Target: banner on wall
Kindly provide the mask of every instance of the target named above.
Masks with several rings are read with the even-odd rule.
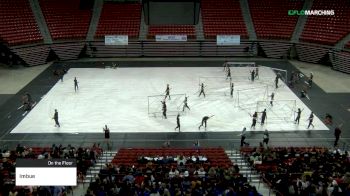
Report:
[[[128,45],[128,35],[105,35],[105,45]]]
[[[217,35],[217,45],[222,46],[239,45],[240,45],[240,35]]]
[[[156,41],[159,42],[163,42],[161,41],[166,42],[186,42],[187,40],[187,35],[156,35]]]

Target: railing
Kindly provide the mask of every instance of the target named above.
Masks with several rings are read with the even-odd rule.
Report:
[[[221,134],[213,134],[213,132],[198,132],[198,130],[194,130],[194,132],[183,132],[153,133],[147,133],[143,132],[135,133],[111,133],[110,143],[113,149],[123,148],[142,147],[158,148],[163,146],[164,142],[169,141],[171,147],[180,147],[189,148],[193,147],[194,142],[198,140],[201,147],[216,147],[220,146],[225,148],[226,150],[237,149],[239,148],[240,140],[239,136],[234,136],[240,133],[236,131],[226,132],[234,135],[227,137],[227,134],[220,135]],[[86,146],[92,143],[97,143],[104,144],[103,149],[106,151],[107,147],[103,138],[103,133],[99,134],[92,134],[86,133],[87,137],[86,139],[84,133],[75,135],[69,134],[63,134],[55,139],[55,141],[43,140],[44,139],[31,138],[30,135],[24,138],[19,139],[17,138],[13,139],[9,136],[1,139],[0,144],[6,146],[11,149],[15,149],[17,144],[22,143],[20,144],[26,146],[47,147],[49,142],[64,145],[73,144],[81,139],[82,146]],[[333,148],[334,141],[334,137],[324,138],[307,138],[300,136],[296,136],[293,142],[293,138],[273,137],[274,133],[270,132],[270,138],[269,147],[278,147],[278,145],[274,145],[274,141],[280,142],[285,142],[286,147],[290,146],[297,147],[312,147],[316,146],[318,147]],[[253,136],[246,138],[252,147],[257,146],[262,142],[262,137],[263,133],[256,132]],[[339,139],[338,145],[341,150],[350,150],[350,138],[343,137]],[[301,138],[305,143],[300,143]],[[299,131],[300,133],[304,133],[303,131]],[[275,134],[280,134],[280,132]]]
[[[224,143],[221,144],[227,144],[222,146],[227,146],[226,150],[227,149],[231,151],[231,155],[233,155],[233,151],[235,150],[240,153],[239,149],[240,149],[239,145],[234,145],[239,143],[240,139],[232,139],[228,142]],[[347,151],[350,149],[350,145],[346,140],[342,140],[339,146],[342,151]],[[247,178],[250,182],[252,178],[252,174],[257,174],[256,170],[254,168],[250,167],[250,173],[245,175],[246,179]],[[88,176],[89,174],[89,181],[91,181],[99,174],[93,174],[90,169],[86,171]],[[269,186],[269,195],[273,193],[275,193],[279,195],[284,195],[273,188],[273,187]],[[265,182],[263,181],[268,182],[268,180],[262,175],[260,175],[259,182],[259,186],[260,188],[260,183]],[[210,145],[205,143],[205,139],[201,139],[203,140],[199,140],[201,144],[201,146],[210,147]],[[4,143],[5,144],[0,144],[2,150],[7,149],[9,148],[8,144]],[[142,143],[143,146],[150,146],[150,142],[144,141]],[[102,156],[105,151],[104,149],[108,149],[107,144],[104,145],[106,145],[102,150],[101,152],[101,156]],[[104,158],[105,162],[109,161],[108,160],[106,155],[105,157],[101,157],[100,158]],[[103,165],[99,165],[99,170],[103,169]],[[82,181],[84,187],[85,185],[86,187],[86,182]],[[243,163],[244,159],[240,159],[241,163]],[[302,146],[305,147],[313,147],[313,145],[309,146]],[[95,142],[104,141],[102,140],[98,140]],[[72,190],[72,195],[74,195],[73,191],[75,190]],[[185,141],[183,140],[178,140],[181,141]],[[297,173],[292,173],[295,174],[299,174]],[[16,142],[18,143],[20,140]],[[113,144],[112,142],[112,146],[114,146]],[[309,139],[312,140],[312,138]],[[217,147],[217,145],[214,146]],[[329,144],[328,147],[330,147]],[[318,138],[321,139],[323,138]],[[33,146],[35,145],[30,145]]]
[[[340,149],[345,152],[345,151],[349,152],[350,148],[350,143],[346,142],[347,141],[341,141],[343,142],[338,142],[342,144],[338,146],[342,147]]]
[[[300,61],[317,63],[330,51],[335,47],[317,44],[300,42],[293,46],[290,41],[282,40],[270,40],[260,39],[257,41],[250,41],[242,38],[240,45],[234,46],[217,46],[215,40],[211,39],[207,39],[203,41],[193,40],[189,40],[186,42],[157,42],[153,40],[140,41],[136,39],[130,39],[128,46],[105,46],[103,39],[89,42],[82,40],[72,40],[56,41],[52,44],[37,43],[29,45],[13,46],[9,47],[12,52],[17,55],[29,65],[39,65],[45,63],[51,48],[63,60],[78,59],[81,51],[86,47],[86,54],[92,57],[103,57],[107,58],[120,57],[187,57],[257,57],[256,49],[259,43],[262,47],[262,50],[266,53],[268,57],[277,59],[288,56],[289,50],[295,47]],[[346,56],[341,58],[341,62],[349,62],[350,57]],[[332,62],[336,69],[339,62]],[[41,55],[38,55],[38,50]],[[42,51],[44,47],[45,52]]]
[[[104,153],[107,153],[110,149],[107,142],[106,143],[105,142],[106,146],[105,148],[101,144],[101,155],[98,157],[97,158],[95,163],[88,169],[86,174],[82,180],[83,187],[84,187],[86,183],[91,182],[97,177],[99,173],[96,174],[92,173],[92,168],[96,166],[98,160],[99,161],[103,161],[103,159],[105,163],[108,163],[108,156]],[[99,171],[101,171],[103,169],[104,165],[100,165],[99,167]],[[89,181],[87,182],[85,182],[86,179]],[[106,149],[104,152],[103,148],[104,149]],[[86,178],[87,175],[89,178]]]
[[[280,196],[284,196],[281,192],[274,188],[273,187],[272,183],[269,182],[263,175],[264,174],[260,174],[259,186],[260,188],[260,185],[261,181],[265,182],[267,185],[269,189],[269,196],[273,193],[275,193],[275,195]]]

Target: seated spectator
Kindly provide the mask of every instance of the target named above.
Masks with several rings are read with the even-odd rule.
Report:
[[[197,172],[197,174],[199,178],[203,178],[206,177],[206,172],[202,166]]]
[[[130,171],[128,174],[123,177],[123,182],[127,182],[132,183],[134,182],[134,177]]]
[[[210,167],[209,171],[208,172],[208,177],[211,178],[216,178],[216,171],[214,167]]]
[[[2,153],[2,158],[9,158],[10,156],[10,151],[8,150],[4,150]]]
[[[18,194],[18,193],[15,188],[16,187],[13,187],[8,194],[10,196],[17,196]]]
[[[45,159],[45,155],[41,154],[39,154],[37,159]]]
[[[17,154],[21,154],[24,150],[24,147],[19,144],[18,144],[16,148],[16,152]]]
[[[325,124],[332,125],[333,123],[333,119],[332,115],[331,115],[327,113],[325,117],[325,121],[324,119]]]
[[[181,172],[182,172],[186,170],[186,166],[181,162],[179,166],[176,168]]]
[[[29,148],[28,152],[27,153],[26,158],[29,158],[34,159],[36,157],[34,153],[33,152],[32,148]]]
[[[169,178],[174,178],[174,177],[179,175],[179,171],[177,169],[173,168],[171,168],[171,170],[169,172]]]
[[[186,158],[182,155],[181,155],[177,157],[177,164],[180,165],[182,163],[184,166],[186,163]]]
[[[342,179],[343,183],[347,185],[349,185],[350,183],[350,172],[346,172]]]

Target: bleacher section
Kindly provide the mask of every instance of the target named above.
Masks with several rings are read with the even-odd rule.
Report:
[[[302,43],[298,43],[300,44],[296,44],[296,50],[298,57],[299,60],[305,62],[314,63],[318,63],[327,53],[331,48],[329,48],[325,46],[314,45]]]
[[[288,41],[279,41],[270,40],[266,41],[260,41],[259,44],[265,53],[268,58],[275,58],[277,59],[286,57],[288,54],[288,52],[292,45],[293,44]]]
[[[232,166],[232,163],[225,152],[223,148],[202,148],[198,150],[194,149],[182,148],[170,148],[158,149],[136,148],[130,149],[120,149],[115,157],[112,161],[112,164],[119,165],[130,166],[135,165],[133,166],[139,167],[144,166],[138,162],[139,157],[165,157],[169,156],[174,158],[175,157],[183,156],[186,157],[196,156],[198,159],[198,156],[204,156],[208,159],[208,163],[209,163],[213,166]]]
[[[0,40],[4,40],[6,42],[11,45],[16,45],[29,43],[36,42],[43,40],[31,9],[29,3],[29,1],[25,0],[0,0],[0,16],[1,20],[0,25]]]
[[[80,147],[76,148],[69,145],[65,147],[61,145],[52,145],[52,147],[27,147],[19,145],[14,150],[4,149],[0,149],[0,166],[1,164],[0,179],[4,182],[0,184],[0,195],[2,195],[4,190],[6,190],[6,185],[13,185],[15,182],[15,167],[17,158],[32,159],[40,159],[63,158],[76,158],[77,162],[77,173],[80,174],[85,175],[89,167],[94,164],[96,159],[100,156],[102,152],[102,148],[95,144],[91,147],[85,148]]]
[[[335,44],[349,33],[350,33],[350,27],[349,29],[350,21],[350,2],[346,0],[329,1],[327,0],[314,0],[313,4],[312,9],[317,10],[334,10],[335,12],[334,16],[308,16],[308,18],[300,39],[302,41],[322,44],[331,45]]]
[[[145,32],[150,40],[138,40],[142,13],[140,3],[129,3],[105,2],[97,25],[97,29],[94,38],[100,38],[94,42],[86,43],[85,41],[91,18],[92,10],[80,10],[80,0],[38,0],[54,43],[50,45],[41,43],[43,39],[33,14],[28,0],[2,0],[0,4],[0,16],[2,20],[0,26],[0,40],[8,44],[10,50],[29,66],[45,64],[50,50],[53,50],[60,60],[78,59],[85,46],[86,54],[92,57],[120,57],[189,56],[222,56],[253,57],[259,44],[268,58],[283,58],[287,56],[292,44],[290,40],[299,16],[288,16],[288,9],[300,10],[303,6],[303,1],[285,0],[273,0],[269,1],[249,0],[249,8],[258,38],[255,42],[244,40],[248,35],[239,0],[201,0],[201,14],[205,39],[200,42],[193,39],[196,35],[195,25],[152,25]],[[334,1],[314,0],[312,9],[335,9],[335,16],[308,16],[307,22],[299,42],[295,44],[298,59],[305,62],[318,63],[328,52],[333,51],[332,46],[349,34],[350,14],[350,3],[345,0]],[[241,45],[219,47],[214,40],[217,34],[226,34],[241,35]],[[129,44],[125,46],[111,47],[105,45],[101,38],[105,35],[119,35],[129,35]],[[153,40],[157,34],[186,34],[190,40],[186,42],[160,43]],[[348,62],[349,56],[339,53],[337,60],[332,62],[335,69],[347,72],[348,66],[342,66]],[[344,50],[349,52],[350,42],[344,46]],[[22,44],[37,43],[29,45]]]
[[[39,45],[37,46],[33,46],[23,47],[25,46],[12,47],[11,50],[13,52],[21,58],[24,62],[30,66],[39,65],[45,64],[50,51],[50,49],[49,45]]]
[[[176,195],[196,196],[209,195],[249,195],[262,196],[257,191],[256,187],[249,184],[248,177],[242,174],[237,164],[233,166],[225,153],[223,148],[202,148],[194,149],[186,148],[176,149],[172,148],[152,149],[136,148],[138,149],[122,149],[118,151],[117,158],[110,163],[103,165],[95,181],[90,184],[86,195],[102,195],[98,193],[106,195],[161,195],[165,196]],[[137,163],[134,159],[138,159]]]
[[[154,38],[157,35],[187,35],[189,39],[190,38],[195,38],[195,26],[193,25],[152,25],[150,26],[149,27],[149,33],[148,33],[150,38]]]
[[[139,33],[141,14],[141,5],[138,3],[132,3],[122,4],[109,2],[104,4],[100,18],[95,37],[104,37],[104,35],[127,35],[134,38],[138,37]]]
[[[126,46],[122,46],[114,47],[106,46],[103,41],[97,42],[92,42],[87,48],[87,54],[91,56],[98,57],[122,57],[129,56],[127,57],[136,56],[152,57],[167,56],[182,56],[180,57],[189,56],[232,56],[247,57],[251,56],[250,48],[256,46],[246,41],[241,41],[241,45],[229,46],[221,47],[216,45],[216,42],[211,41],[197,42],[192,40],[185,42],[166,42],[145,41],[141,42],[129,41],[129,44]]]
[[[297,16],[288,16],[288,10],[292,9],[295,10],[301,10],[303,6],[304,1],[277,0],[261,1],[262,0],[249,0],[250,11],[254,25],[255,30],[258,38],[267,39],[279,39],[290,40],[292,36],[295,26],[297,22],[298,18]]]
[[[79,8],[80,4],[80,0],[59,0],[61,1],[53,0],[40,0],[40,4],[41,8],[46,20],[49,29],[53,40],[70,39],[85,39],[87,34],[91,18],[91,10],[80,10]]]
[[[341,51],[339,52],[329,52],[329,56],[331,63],[332,61],[333,69],[335,70],[350,74],[350,52]]]
[[[297,192],[301,195],[316,195],[316,190],[323,193],[322,195],[335,195],[350,195],[350,179],[348,154],[339,150],[335,151],[322,147],[285,147],[259,148],[245,147],[241,148],[241,152],[246,158],[250,165],[260,172],[262,177],[273,189],[278,191],[280,195],[292,195]],[[339,187],[341,191],[337,191]]]
[[[241,35],[241,38],[248,38],[247,32],[240,7],[240,3],[239,0],[201,0],[201,6],[203,26],[204,33],[206,38],[216,38],[216,35],[223,35],[228,34],[237,35]]]

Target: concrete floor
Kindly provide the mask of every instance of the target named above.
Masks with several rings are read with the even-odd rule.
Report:
[[[350,93],[350,78],[349,74],[344,73],[332,70],[331,68],[323,65],[317,64],[308,63],[297,61],[288,61],[297,68],[303,73],[308,76],[311,72],[314,74],[314,83],[318,85],[321,89],[328,93]]]
[[[6,68],[0,67],[0,94],[15,94],[17,93],[30,82],[46,69],[52,64],[50,63],[47,64],[38,66],[28,67],[24,67],[13,69]]]

